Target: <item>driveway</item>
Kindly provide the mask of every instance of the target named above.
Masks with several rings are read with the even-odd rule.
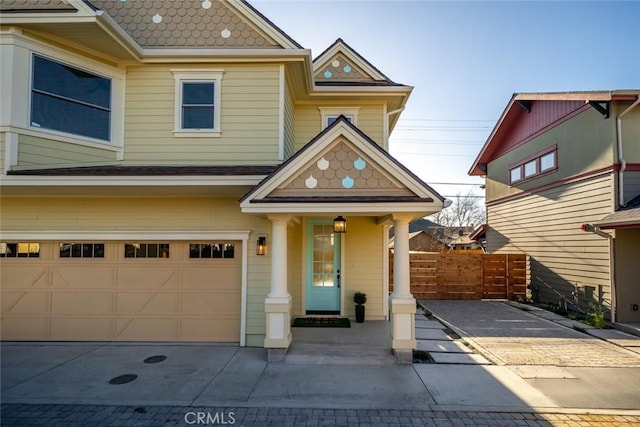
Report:
[[[475,301],[419,301],[423,307],[459,334],[480,353],[495,364],[507,367],[561,407],[623,408],[634,409],[640,408],[640,355],[631,349],[640,349],[640,338],[631,336],[612,341],[626,343],[627,348],[574,329],[566,319],[543,310],[519,309],[505,302]],[[612,336],[620,337],[619,331],[612,331]],[[594,334],[602,335],[598,329]]]

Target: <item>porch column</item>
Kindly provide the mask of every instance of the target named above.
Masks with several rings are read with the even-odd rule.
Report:
[[[412,217],[405,215],[394,215],[394,267],[393,282],[394,290],[390,298],[392,346],[394,352],[400,363],[412,363],[413,351],[416,347],[415,332],[415,324],[416,302],[411,293],[410,288],[409,230],[409,222]]]
[[[287,288],[287,226],[291,217],[287,215],[268,216],[272,223],[271,253],[271,282],[270,291],[265,300],[266,326],[266,333],[264,347],[268,349],[268,359],[272,361],[283,359],[291,342],[290,320],[291,304],[291,298]]]

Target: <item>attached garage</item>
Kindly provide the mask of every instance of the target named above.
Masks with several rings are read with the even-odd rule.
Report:
[[[1,302],[2,306],[1,337],[6,340],[93,341],[161,341],[240,342],[242,270],[242,241],[223,241],[77,242],[4,242],[0,248]]]

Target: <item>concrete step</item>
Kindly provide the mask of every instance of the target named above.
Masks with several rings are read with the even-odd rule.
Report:
[[[380,366],[385,365],[392,365],[396,363],[395,356],[391,353],[391,349],[361,349],[357,350],[339,349],[290,349],[285,357],[285,363],[290,364],[331,365],[364,365],[371,366],[376,365]]]

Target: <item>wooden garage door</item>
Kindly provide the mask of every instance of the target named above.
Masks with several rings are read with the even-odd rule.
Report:
[[[61,243],[39,243],[39,256],[6,256],[0,258],[1,300],[1,336],[3,340],[76,340],[99,341],[179,341],[238,342],[240,333],[241,275],[241,241],[222,242],[147,242],[128,245],[124,242],[85,243],[79,248],[66,246],[61,250]]]

